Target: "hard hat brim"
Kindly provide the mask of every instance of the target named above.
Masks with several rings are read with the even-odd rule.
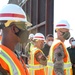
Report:
[[[19,29],[23,30],[27,29],[26,28],[25,22],[14,22],[14,23]]]
[[[56,28],[55,31],[57,31],[59,29],[64,29],[62,28]],[[72,30],[69,28],[63,28],[65,29]]]
[[[32,24],[31,23],[27,21],[28,22],[15,22],[15,25],[19,28],[23,30],[24,30],[28,27],[26,26],[31,26]]]
[[[32,24],[31,23],[27,21],[28,22],[19,21],[9,20],[5,23],[5,27],[7,27],[12,24],[14,24],[19,28],[23,30],[25,30],[27,26],[31,26]]]
[[[31,23],[27,21],[26,23],[25,21],[25,25],[28,26],[32,26],[32,24]]]

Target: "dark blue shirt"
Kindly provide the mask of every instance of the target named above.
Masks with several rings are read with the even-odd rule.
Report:
[[[72,64],[75,64],[75,48],[68,47],[67,49],[69,53]]]

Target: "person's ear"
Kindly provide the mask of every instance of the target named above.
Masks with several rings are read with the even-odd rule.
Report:
[[[10,27],[12,28],[11,29],[13,33],[17,33],[19,31],[17,27],[14,25]]]

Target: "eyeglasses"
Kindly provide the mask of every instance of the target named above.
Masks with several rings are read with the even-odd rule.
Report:
[[[75,41],[75,40],[71,40],[72,42]]]

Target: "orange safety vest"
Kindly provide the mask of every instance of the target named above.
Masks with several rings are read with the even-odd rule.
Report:
[[[48,74],[46,75],[56,75],[54,72],[53,66],[54,68],[53,60],[54,62],[53,58],[54,50],[61,44],[63,46],[64,52],[65,57],[63,58],[64,64],[64,71],[65,75],[72,75],[72,67],[69,55],[68,50],[67,52],[65,45],[64,47],[64,43],[59,40],[55,40],[52,45],[50,49],[49,58],[47,63],[48,69]]]
[[[30,54],[29,67],[29,69],[30,75],[45,75],[44,66],[39,63],[36,59],[35,57],[34,57],[37,52],[43,52],[39,49],[34,47]]]
[[[2,45],[0,45],[0,64],[6,70],[9,72],[10,75],[29,75],[28,71],[24,63],[24,68],[23,67],[21,63],[18,59],[15,54],[8,48]],[[25,69],[24,69],[25,68]]]
[[[1,41],[2,37],[0,34],[0,39]]]

